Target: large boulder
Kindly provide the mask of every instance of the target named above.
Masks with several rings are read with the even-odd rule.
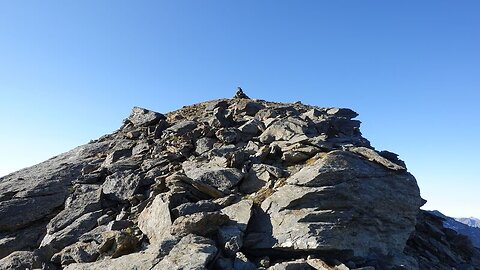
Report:
[[[149,206],[144,209],[139,216],[138,221],[138,226],[147,237],[152,244],[161,242],[163,240],[171,237],[170,230],[172,223],[170,212],[168,205],[168,200],[161,195],[157,195]]]
[[[189,161],[185,161],[182,165],[184,171],[186,175],[194,181],[202,183],[216,188],[221,191],[226,191],[238,184],[243,177],[243,173],[239,170],[235,168],[224,168],[219,166],[215,164],[206,164],[195,162]]]
[[[185,269],[206,270],[208,265],[213,261],[218,250],[212,240],[199,236],[190,234],[182,238],[175,247],[171,250],[169,254],[162,259],[152,270],[163,270],[168,269],[175,270]]]
[[[165,116],[160,113],[152,111],[142,108],[138,107],[134,107],[131,112],[128,118],[127,117],[127,121],[131,123],[135,126],[140,126],[138,127],[152,125],[158,123],[161,119],[165,119]]]
[[[414,229],[418,209],[423,203],[414,177],[408,173],[391,169],[375,162],[368,161],[364,157],[345,151],[333,151],[309,166],[305,167],[288,179],[287,184],[281,187],[261,204],[261,208],[266,218],[256,218],[247,237],[246,244],[250,249],[286,249],[303,252],[308,250],[331,251],[352,251],[355,256],[383,255],[401,253],[410,234]]]

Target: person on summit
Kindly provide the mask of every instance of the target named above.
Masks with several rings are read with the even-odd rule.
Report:
[[[241,87],[237,87],[237,91],[234,97],[236,99],[250,99],[243,91]]]

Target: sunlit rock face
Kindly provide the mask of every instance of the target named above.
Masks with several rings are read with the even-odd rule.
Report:
[[[418,209],[423,203],[415,178],[407,171],[406,164],[389,151],[378,151],[361,135],[357,112],[344,108],[325,108],[295,103],[279,103],[250,99],[240,88],[234,98],[209,101],[184,107],[179,110],[164,114],[136,107],[117,131],[39,164],[0,178],[0,267],[19,269],[44,267],[48,269],[353,269],[424,269],[430,264],[442,267],[477,266],[478,253],[468,243],[460,247],[449,243],[459,239],[434,219]],[[443,253],[425,252],[428,241],[437,241]]]

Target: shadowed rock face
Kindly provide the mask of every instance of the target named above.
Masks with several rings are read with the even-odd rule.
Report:
[[[478,253],[470,244],[458,245],[459,239],[448,234],[441,225],[425,218],[419,208],[423,203],[416,181],[396,155],[386,151],[377,152],[361,134],[356,112],[343,108],[322,108],[299,103],[287,104],[248,99],[246,95],[238,95],[232,99],[215,100],[188,106],[165,115],[136,106],[118,131],[39,164],[0,178],[0,269],[22,269],[42,266],[47,269],[326,269],[424,269],[434,265],[440,269],[456,266],[478,266]],[[436,260],[421,249],[431,241],[438,241],[444,255]]]

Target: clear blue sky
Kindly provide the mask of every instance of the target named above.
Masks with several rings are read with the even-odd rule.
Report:
[[[0,111],[2,127],[0,131],[0,176],[36,163],[117,129],[134,105],[165,112],[202,100],[232,96],[239,85],[252,97],[277,101],[301,101],[312,105],[350,107],[360,113],[363,134],[380,150],[386,149],[398,153],[418,180],[424,198],[428,200],[427,209],[438,209],[452,216],[480,216],[479,176],[480,100],[480,1],[474,1],[208,1],[0,1]]]

